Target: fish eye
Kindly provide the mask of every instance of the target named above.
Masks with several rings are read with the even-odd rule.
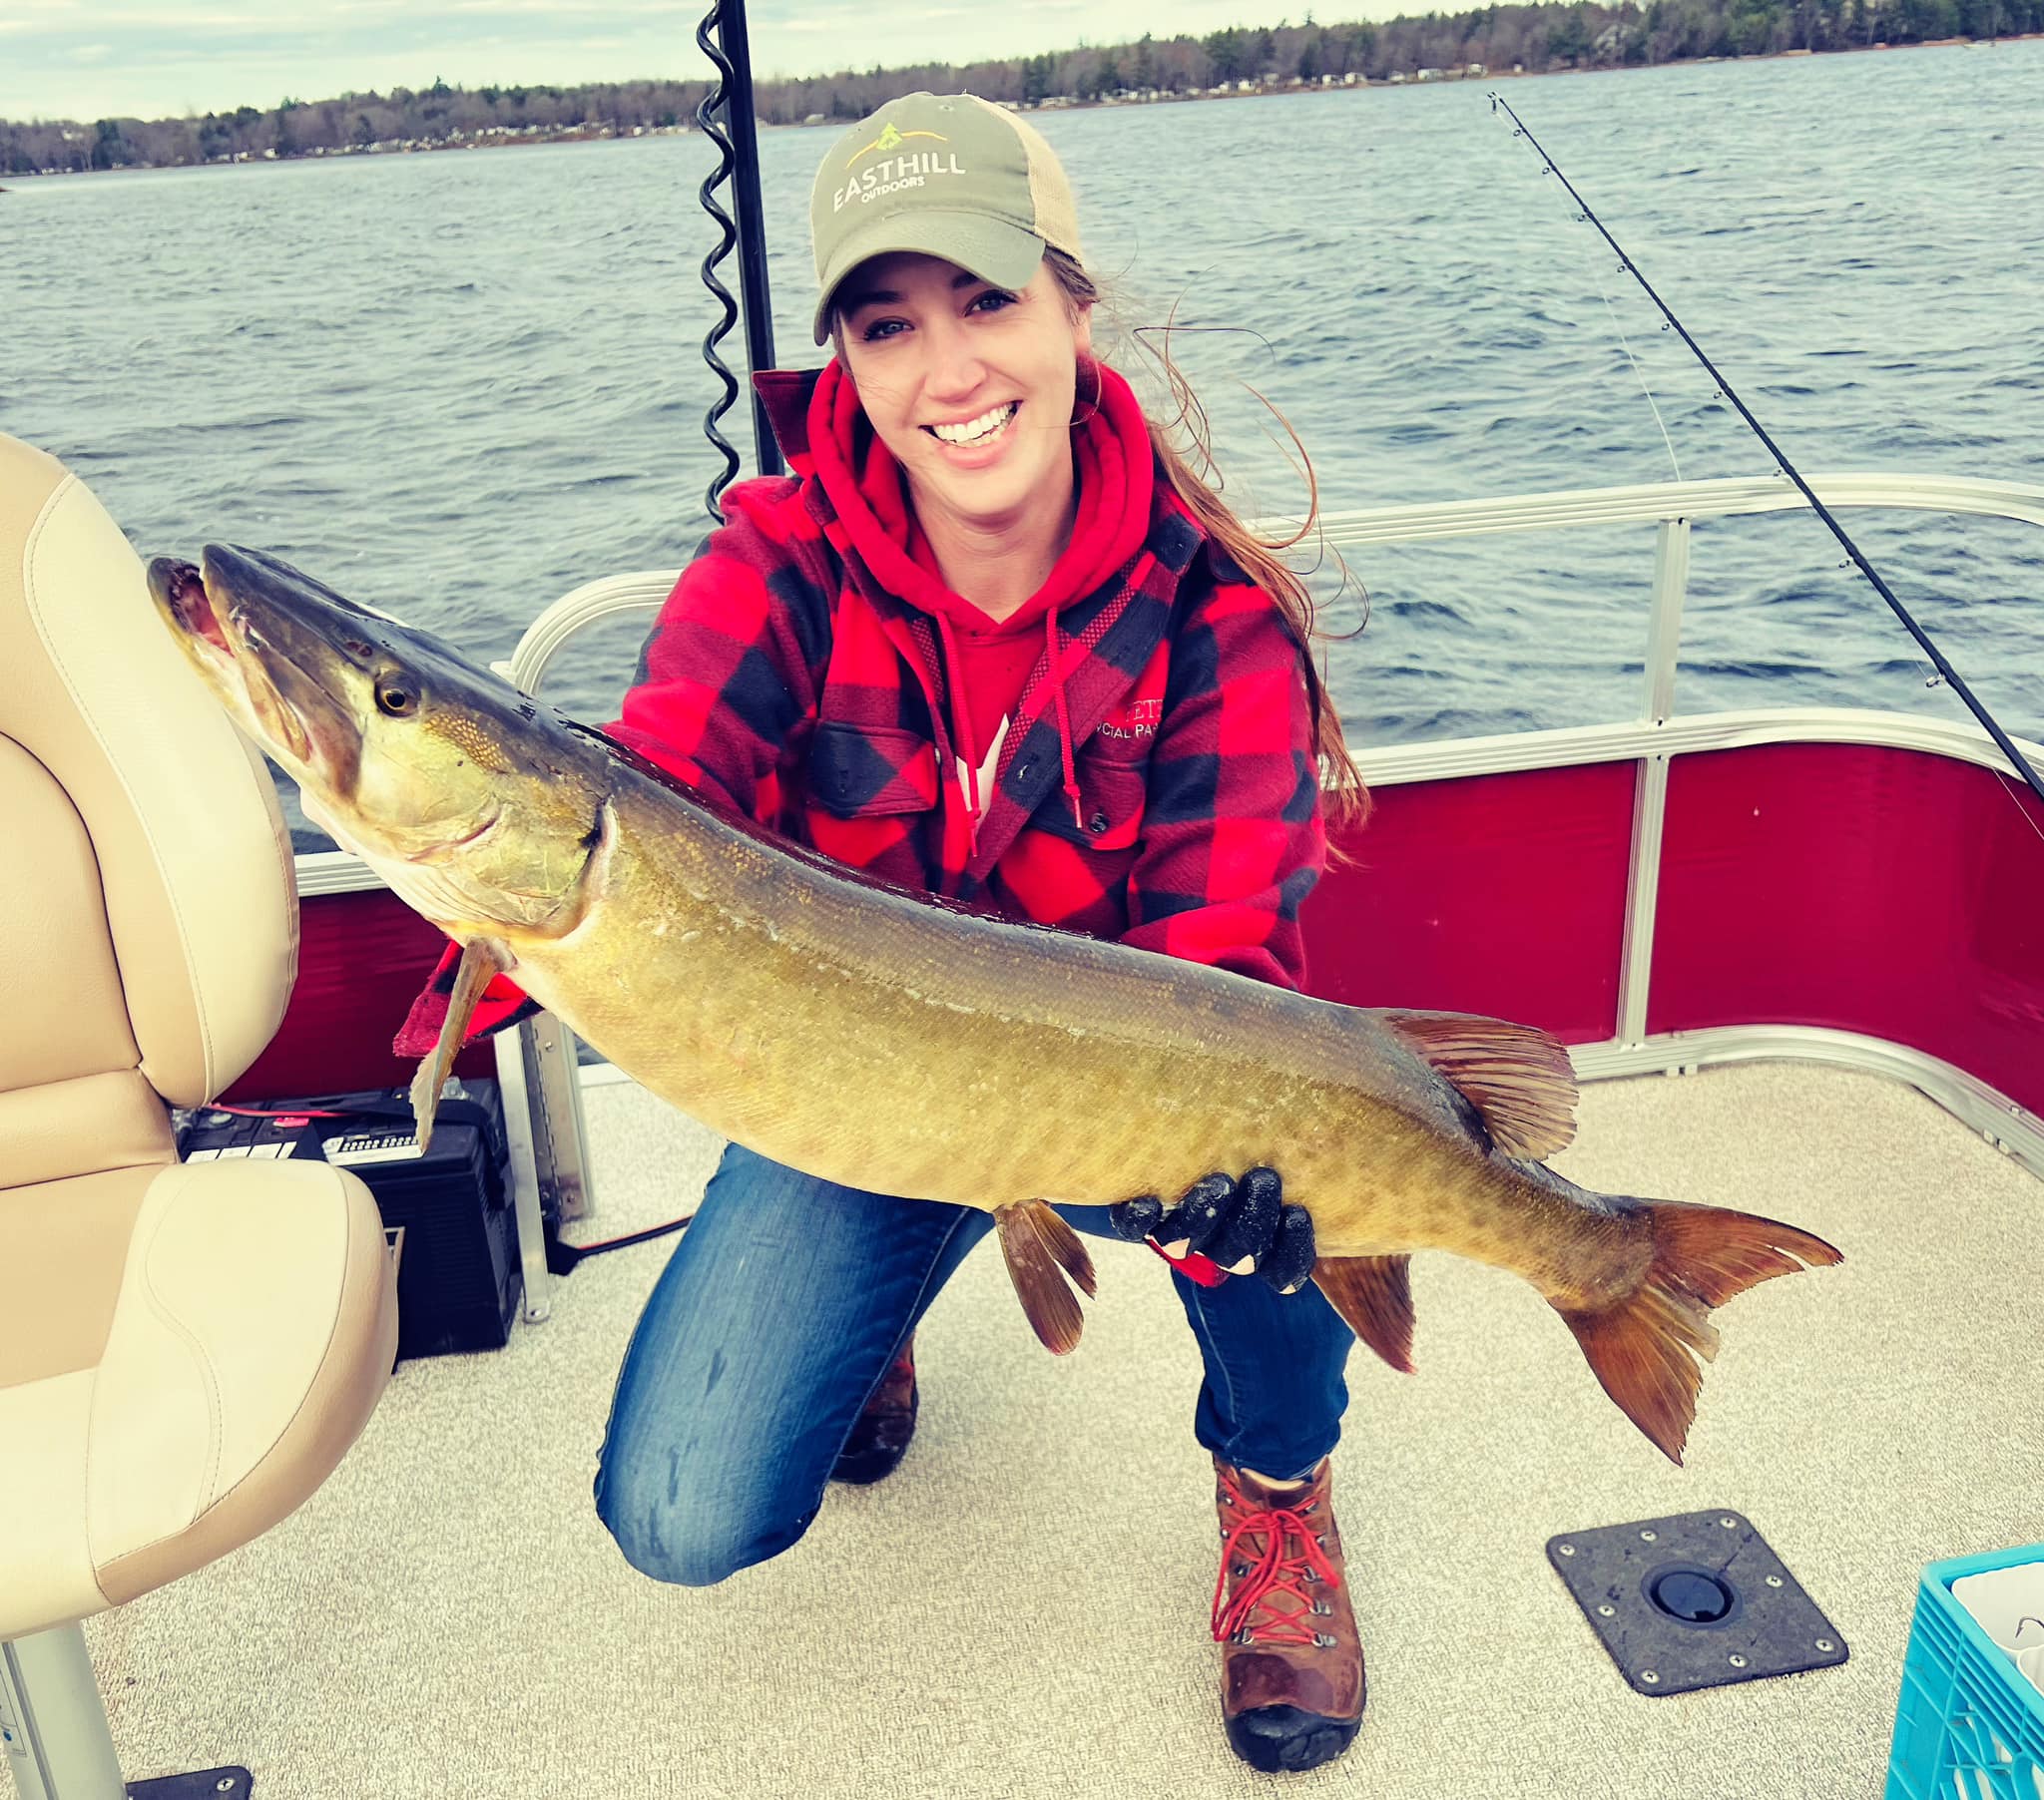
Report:
[[[375,698],[378,708],[388,716],[407,716],[415,710],[416,703],[415,696],[405,688],[387,682],[376,685]]]

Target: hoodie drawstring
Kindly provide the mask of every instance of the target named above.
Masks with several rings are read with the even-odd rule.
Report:
[[[1084,831],[1080,789],[1076,775],[1075,756],[1058,634],[1058,609],[1053,605],[1046,613],[1047,656],[1049,675],[1054,693],[1061,749],[1065,793],[1071,801],[1075,828]]]
[[[964,665],[949,617],[940,611],[934,615],[940,642],[949,700],[954,747],[960,754],[959,786],[966,803],[972,851],[976,853],[984,803],[980,787],[980,750],[973,726],[972,711],[965,689]],[[1082,795],[1076,772],[1076,760],[1058,628],[1058,610],[1054,607],[1046,612],[1046,664],[1053,694],[1060,745],[1064,792],[1071,804],[1075,828],[1084,831]]]
[[[971,709],[964,691],[964,664],[956,645],[951,623],[943,611],[935,613],[942,648],[945,680],[949,690],[953,736],[957,748],[963,752],[960,784],[967,806],[971,850],[977,852],[982,803],[979,785],[980,752],[973,731]]]

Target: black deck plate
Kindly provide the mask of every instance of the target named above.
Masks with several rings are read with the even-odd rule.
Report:
[[[1844,1640],[1743,1514],[1720,1509],[1563,1534],[1549,1541],[1546,1555],[1634,1690],[1652,1698],[1843,1663],[1849,1654]],[[1649,1585],[1676,1569],[1719,1576],[1737,1595],[1731,1610],[1718,1621],[1697,1624],[1671,1617],[1649,1599]]]
[[[248,1800],[254,1783],[250,1771],[240,1766],[228,1766],[210,1770],[126,1783],[128,1800]]]

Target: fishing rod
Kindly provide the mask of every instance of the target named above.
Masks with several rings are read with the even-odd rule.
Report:
[[[1488,95],[1494,115],[1501,112],[1514,124],[1514,135],[1525,139],[1618,256],[1620,270],[1632,275],[1777,461],[1780,471],[1789,478],[1925,654],[1940,676],[1964,702],[2040,801],[2044,801],[2044,781],[1916,621],[1685,327],[1508,103],[1494,91]]]

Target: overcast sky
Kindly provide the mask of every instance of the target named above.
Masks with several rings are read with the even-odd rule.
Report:
[[[345,91],[429,86],[436,76],[463,87],[696,76],[708,70],[693,37],[706,3],[679,6],[655,0],[330,0],[317,6],[235,0],[0,0],[0,119],[160,117],[329,97]],[[1276,24],[1289,10],[1300,20],[1311,8],[1292,0],[755,0],[749,8],[756,75],[808,74],[929,59],[958,62],[1177,32],[1203,33],[1234,24]],[[1324,20],[1380,17],[1418,8],[1414,0],[1340,0],[1319,9]]]

